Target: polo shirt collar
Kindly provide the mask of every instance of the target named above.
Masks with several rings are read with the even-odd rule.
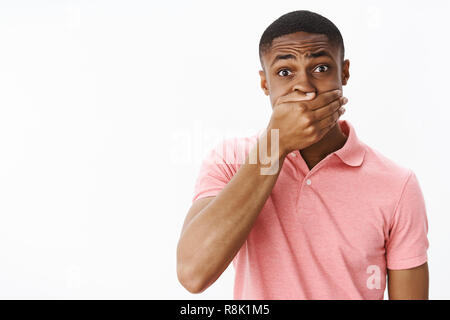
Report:
[[[363,161],[366,151],[364,146],[357,136],[354,128],[351,123],[347,120],[337,120],[340,126],[343,133],[348,137],[346,142],[342,148],[334,152],[344,163],[350,166],[356,167],[361,165]]]

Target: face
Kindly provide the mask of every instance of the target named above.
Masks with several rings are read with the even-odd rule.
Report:
[[[287,94],[297,91],[298,96],[302,96],[309,92],[315,92],[316,96],[321,93],[335,89],[340,89],[347,83],[349,76],[349,60],[342,62],[340,49],[330,44],[326,35],[301,32],[297,32],[274,39],[270,51],[262,57],[264,69],[259,71],[261,79],[261,86],[265,94],[270,96],[272,108],[276,102],[278,98]]]

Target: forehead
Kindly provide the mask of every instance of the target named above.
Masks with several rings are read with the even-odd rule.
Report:
[[[303,54],[313,52],[322,49],[329,51],[334,57],[337,57],[340,49],[330,43],[328,37],[323,34],[319,34],[303,32],[298,32],[285,35],[273,39],[269,52],[266,53],[264,57],[268,64],[277,54],[285,52],[285,53],[289,52],[292,53]]]

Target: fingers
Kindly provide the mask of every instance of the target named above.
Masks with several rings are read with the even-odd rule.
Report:
[[[340,99],[329,104],[329,108],[326,108],[330,111],[323,118],[318,120],[316,123],[317,128],[322,131],[324,130],[326,131],[332,128],[336,123],[340,117],[345,111],[345,108],[342,106],[349,100],[344,100],[347,98],[342,98],[342,103],[341,105]]]
[[[311,101],[309,104],[310,106],[310,110],[314,110],[319,109],[338,99],[343,96],[342,95],[342,91],[340,89],[337,89],[333,90],[322,93],[316,97],[315,101]]]
[[[317,122],[322,120],[323,119],[328,117],[334,113],[338,110],[349,101],[346,97],[339,97],[339,98],[320,108],[311,111],[312,115],[313,122]]]

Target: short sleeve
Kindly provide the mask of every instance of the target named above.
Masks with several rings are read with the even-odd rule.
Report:
[[[231,179],[235,172],[232,164],[226,158],[227,155],[233,154],[232,145],[229,140],[225,139],[209,151],[203,160],[200,167],[199,173],[196,180],[194,188],[194,194],[191,202],[193,202],[200,198],[211,196],[216,196],[226,185]]]
[[[425,202],[419,183],[416,176],[411,169],[393,217],[389,233],[389,237],[386,243],[386,252],[387,268],[393,270],[407,269],[422,265],[423,263],[427,262],[427,251],[429,244],[427,236],[428,230],[428,225]]]

